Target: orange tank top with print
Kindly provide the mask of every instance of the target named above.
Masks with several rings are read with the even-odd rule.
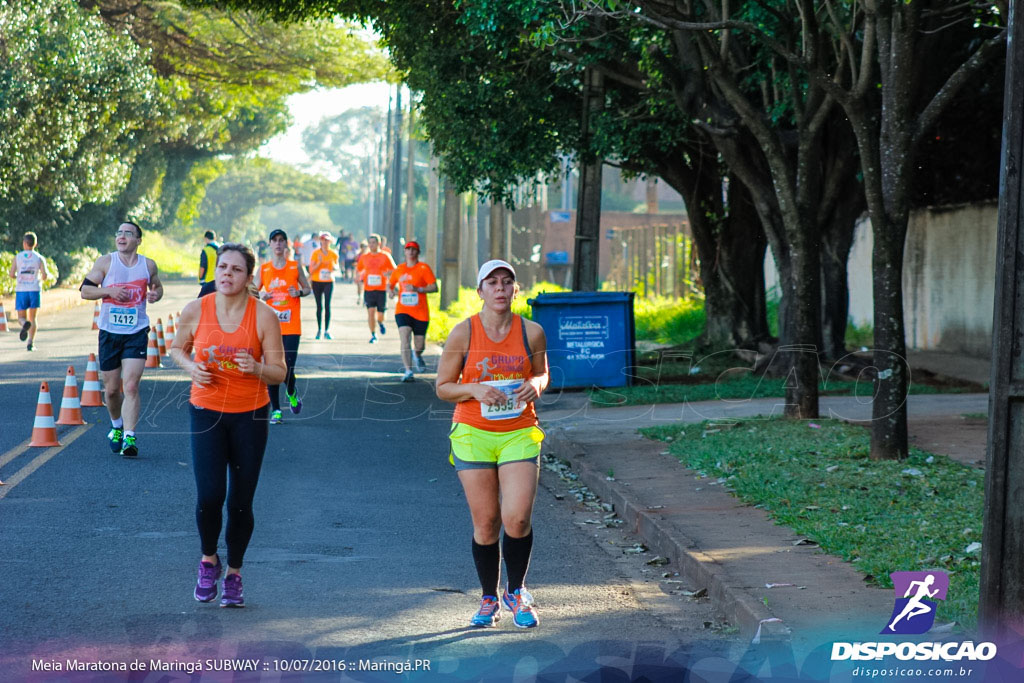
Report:
[[[460,384],[484,382],[496,387],[506,393],[508,400],[499,406],[488,406],[476,400],[463,401],[456,405],[453,421],[491,432],[507,432],[538,425],[534,403],[517,404],[513,396],[514,392],[522,382],[532,376],[531,353],[523,319],[518,315],[514,315],[510,331],[502,341],[496,341],[488,338],[478,313],[470,318],[470,341],[460,377]]]
[[[243,348],[258,361],[262,359],[263,353],[257,330],[257,302],[255,298],[249,297],[244,315],[237,329],[229,333],[222,329],[216,315],[217,294],[201,298],[201,313],[193,341],[194,361],[201,364],[212,377],[211,383],[204,385],[192,384],[190,398],[191,404],[197,407],[227,413],[239,413],[252,411],[265,405],[270,401],[266,385],[258,376],[242,373],[235,363],[235,354]]]
[[[273,309],[281,325],[282,335],[301,335],[301,322],[300,318],[301,306],[299,298],[290,296],[289,288],[301,289],[299,283],[299,265],[297,261],[287,260],[284,268],[280,269],[275,268],[272,261],[262,264],[260,271],[260,288],[272,295],[267,302]]]

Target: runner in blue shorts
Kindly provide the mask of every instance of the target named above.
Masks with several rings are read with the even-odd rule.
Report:
[[[16,292],[15,307],[21,328],[19,337],[22,342],[27,341],[27,351],[34,351],[34,340],[37,329],[37,313],[41,303],[41,284],[50,277],[44,258],[36,251],[37,237],[34,232],[26,232],[23,237],[23,250],[16,255],[10,269],[9,276],[16,279]]]

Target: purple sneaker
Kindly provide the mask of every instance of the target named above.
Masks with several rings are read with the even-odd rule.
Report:
[[[215,599],[218,593],[217,582],[221,575],[222,567],[218,559],[218,564],[214,565],[208,562],[201,561],[199,565],[197,583],[194,592],[194,596],[197,601],[204,602],[209,602]]]
[[[225,578],[223,584],[223,592],[220,604],[221,607],[241,608],[245,607],[244,602],[242,582],[240,574],[228,574]]]
[[[286,394],[287,398],[289,402],[289,407],[290,411],[294,414],[300,414],[302,407],[302,400],[296,395]]]

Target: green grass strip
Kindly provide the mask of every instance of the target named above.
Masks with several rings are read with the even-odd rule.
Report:
[[[729,377],[717,380],[713,377],[706,377],[706,382],[700,382],[701,376],[690,379],[694,383],[682,384],[662,383],[642,372],[635,386],[611,389],[596,389],[590,392],[590,402],[597,407],[604,407],[691,402],[722,399],[733,400],[780,397],[785,397],[785,380],[781,378],[752,377],[748,374]],[[834,380],[819,384],[819,394],[831,396],[857,396],[866,400],[871,398],[873,389],[872,381],[855,382]],[[910,384],[909,394],[963,393],[963,389],[952,387],[941,388],[920,384]]]
[[[640,430],[646,437],[671,442],[670,453],[686,466],[721,483],[743,501],[767,511],[776,522],[818,543],[824,551],[840,557],[868,576],[868,582],[891,589],[890,572],[940,569],[951,574],[947,600],[939,602],[937,624],[955,620],[969,630],[976,627],[983,509],[983,471],[914,448],[904,461],[870,461],[868,430],[836,420],[794,421],[778,419],[751,419],[724,425],[710,423],[660,426]]]

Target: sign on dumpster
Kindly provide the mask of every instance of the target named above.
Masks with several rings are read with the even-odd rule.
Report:
[[[533,308],[533,319],[543,327],[547,338],[550,373],[550,387],[555,388],[619,387],[631,384],[635,359],[635,335],[632,292],[566,292],[540,295],[528,302]]]

